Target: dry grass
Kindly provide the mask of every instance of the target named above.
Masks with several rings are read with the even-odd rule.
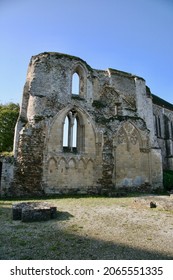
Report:
[[[0,201],[0,259],[62,259],[66,259],[70,260],[75,259],[140,259],[173,259],[173,244],[172,240],[173,232],[173,213],[172,209],[167,210],[160,208],[151,209],[146,203],[142,203],[140,199],[134,197],[120,198],[107,198],[87,197],[85,198],[68,198],[54,199],[46,200],[57,206],[58,214],[56,219],[44,222],[23,223],[20,221],[13,221],[11,208],[14,201]]]

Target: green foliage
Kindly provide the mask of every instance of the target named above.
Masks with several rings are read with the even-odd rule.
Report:
[[[13,143],[15,124],[16,124],[19,113],[19,104],[10,103],[3,105],[4,104],[0,104],[0,152],[4,152],[5,151],[9,152],[12,151],[13,147]]]
[[[164,170],[163,175],[163,183],[165,190],[170,191],[172,188],[173,190],[173,171],[171,170]]]

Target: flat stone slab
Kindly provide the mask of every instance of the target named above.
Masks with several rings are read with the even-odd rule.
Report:
[[[20,220],[23,222],[43,221],[46,221],[50,219],[56,218],[57,210],[57,208],[46,202],[24,202],[20,203],[17,203],[12,205],[12,216],[13,220]]]

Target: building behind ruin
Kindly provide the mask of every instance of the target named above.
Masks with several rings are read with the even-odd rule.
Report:
[[[101,70],[92,69],[87,63],[78,57],[57,53],[43,53],[32,57],[29,65],[26,82],[24,88],[20,114],[16,127],[14,146],[14,161],[10,178],[5,172],[5,166],[2,171],[1,194],[10,193],[16,195],[31,195],[75,193],[82,194],[93,193],[98,194],[115,192],[121,190],[131,191],[136,189],[137,191],[162,188],[162,179],[163,169],[173,169],[173,105],[152,94],[146,84],[144,79],[135,75],[113,69]]]

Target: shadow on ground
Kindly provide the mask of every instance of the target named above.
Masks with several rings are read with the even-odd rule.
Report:
[[[162,253],[157,251],[152,251],[144,250],[130,246],[113,242],[108,242],[87,236],[82,236],[80,227],[68,229],[69,228],[64,229],[62,224],[73,217],[69,212],[59,212],[57,219],[45,222],[22,223],[21,221],[12,221],[11,209],[9,207],[5,208],[4,206],[0,210],[0,259],[7,260],[13,259],[18,260],[26,259],[31,260],[107,260],[173,260],[173,254]]]

